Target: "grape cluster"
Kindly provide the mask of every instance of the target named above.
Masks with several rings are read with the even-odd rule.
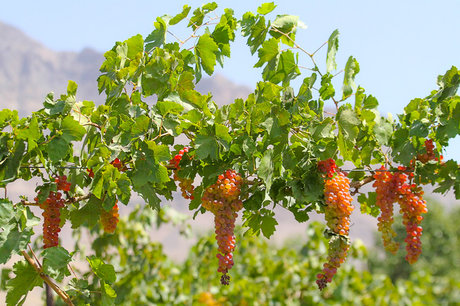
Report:
[[[114,233],[115,230],[119,220],[119,216],[118,209],[119,211],[118,205],[118,201],[116,201],[113,207],[108,211],[107,211],[103,208],[101,213],[100,220],[100,221],[103,226],[104,231],[107,233]]]
[[[403,216],[403,224],[405,225],[407,234],[405,239],[407,255],[406,255],[405,259],[411,264],[415,263],[422,251],[422,247],[420,238],[422,234],[422,228],[420,224],[423,219],[422,214],[427,213],[426,201],[423,198],[423,192],[420,187],[418,187],[414,184],[404,184],[399,190],[399,194],[400,194],[398,202],[400,206],[400,212]]]
[[[332,178],[336,172],[337,171],[337,167],[334,159],[330,158],[329,159],[321,161],[319,161],[317,167],[320,173],[321,172],[325,172],[327,175],[327,177]]]
[[[378,229],[382,234],[382,238],[385,249],[392,253],[396,253],[400,245],[392,239],[396,236],[396,233],[392,227],[394,221],[393,214],[393,210],[394,204],[397,200],[397,193],[394,191],[401,189],[401,184],[405,182],[404,174],[400,175],[394,175],[383,166],[374,174],[374,181],[373,185],[376,189],[376,204],[380,209],[381,213],[377,220],[378,220]]]
[[[183,178],[178,175],[178,171],[180,170],[180,166],[179,165],[184,155],[184,154],[189,152],[189,147],[185,147],[179,151],[179,153],[174,156],[174,158],[170,160],[170,166],[174,167],[174,177],[173,175],[174,180],[179,182],[179,186],[181,190],[182,194],[182,195],[185,199],[189,199],[193,200],[194,199],[193,192],[194,191],[193,180],[189,178]]]
[[[71,183],[67,181],[67,176],[63,175],[55,178],[55,183],[57,184],[57,188],[58,190],[67,191],[67,192],[70,191]]]
[[[215,230],[218,247],[218,252],[217,257],[219,261],[218,273],[222,273],[221,280],[221,284],[225,285],[229,285],[230,276],[226,275],[233,265],[233,253],[235,246],[235,242],[234,229],[237,216],[237,212],[243,208],[243,204],[240,198],[242,179],[240,175],[233,170],[228,170],[223,174],[219,175],[216,183],[208,187],[205,191],[202,198],[202,206],[207,210],[214,214]]]
[[[332,236],[329,242],[328,253],[328,260],[323,266],[322,273],[317,274],[317,284],[320,290],[324,289],[336,273],[341,264],[345,261],[349,247],[349,245],[347,237],[349,233],[350,221],[350,216],[354,208],[352,204],[352,198],[350,192],[350,182],[343,172],[337,172],[335,162],[327,160],[325,164],[318,164],[320,170],[328,173],[325,182],[324,192],[326,205],[325,210],[325,218],[328,226],[332,232]]]
[[[125,171],[129,169],[125,166],[125,165],[119,158],[115,158],[111,163],[112,165],[120,171]]]
[[[35,198],[35,200],[43,211],[42,215],[44,218],[43,225],[43,229],[44,249],[48,248],[53,247],[58,245],[59,232],[61,231],[60,225],[61,221],[60,216],[60,208],[64,207],[66,201],[62,198],[62,194],[59,190],[58,192],[50,191],[47,198],[43,203],[38,203],[38,197]],[[71,183],[67,181],[67,177],[64,175],[56,177],[54,181],[57,185],[57,189],[66,192],[70,190]]]
[[[399,246],[393,239],[396,235],[391,226],[393,222],[393,205],[396,201],[400,207],[400,212],[403,217],[403,224],[405,225],[407,234],[405,241],[407,254],[405,259],[411,264],[416,262],[421,252],[421,240],[422,228],[420,224],[423,219],[422,214],[427,212],[426,202],[423,199],[423,190],[410,182],[413,177],[413,173],[406,174],[407,168],[400,165],[395,173],[388,172],[382,165],[379,172],[374,175],[375,181],[373,185],[376,189],[377,197],[377,205],[381,210],[381,214],[378,219],[378,230],[382,233],[383,243],[386,249],[392,253],[396,252]]]
[[[60,208],[64,207],[65,202],[60,192],[55,192],[51,191],[45,201],[41,203],[39,203],[39,207],[43,210],[42,216],[44,217],[43,225],[43,229],[44,249],[48,248],[53,247],[58,245],[59,232],[61,231],[60,224],[61,221],[60,216]],[[38,198],[35,198],[35,201],[38,202]]]
[[[94,178],[95,175],[92,169],[87,168],[86,171],[88,172],[88,176],[91,178]]]

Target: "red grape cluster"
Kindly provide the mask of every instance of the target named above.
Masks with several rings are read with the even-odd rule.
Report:
[[[114,233],[115,230],[119,220],[119,215],[118,211],[119,209],[117,204],[118,202],[117,200],[114,205],[111,209],[111,210],[107,211],[104,209],[102,209],[100,220],[105,232],[108,233]]]
[[[58,191],[56,192],[50,191],[47,198],[43,203],[39,203],[39,207],[43,210],[42,216],[44,217],[43,228],[44,249],[48,248],[58,246],[58,237],[61,230],[60,225],[61,220],[60,217],[60,208],[64,207],[66,201],[62,198],[62,194]],[[57,189],[63,191],[69,191],[70,189],[71,183],[67,181],[67,176],[59,176],[54,180],[57,185]],[[38,204],[38,196],[34,199]]]
[[[60,209],[64,206],[65,202],[60,192],[55,192],[51,191],[48,196],[48,197],[43,203],[39,203],[40,208],[43,209],[42,215],[44,218],[43,225],[43,229],[44,249],[48,248],[58,246],[58,237],[61,230],[60,225],[61,220],[60,217]],[[35,198],[36,202],[38,202],[38,198]]]
[[[128,170],[128,169],[124,164],[119,158],[115,158],[111,163],[112,165],[120,171],[124,171]]]
[[[350,182],[343,172],[336,172],[335,162],[328,161],[325,167],[328,177],[325,181],[324,193],[326,205],[325,210],[325,217],[328,226],[334,234],[329,243],[328,254],[328,262],[323,265],[323,271],[317,275],[317,284],[320,290],[324,289],[336,273],[341,264],[345,261],[349,246],[348,239],[343,236],[348,236],[350,224],[350,216],[354,208],[352,204],[352,198],[350,192]]]
[[[404,184],[400,190],[399,188],[399,198],[400,212],[403,216],[403,223],[405,226],[407,235],[405,239],[407,255],[406,255],[405,259],[411,264],[415,263],[422,251],[422,247],[420,238],[422,234],[422,228],[420,224],[423,219],[422,214],[427,212],[426,202],[423,198],[423,192],[420,187],[418,187],[414,184]]]
[[[189,199],[193,200],[194,199],[193,192],[194,191],[193,180],[189,178],[183,178],[178,175],[178,171],[180,170],[180,166],[179,165],[184,155],[184,154],[189,152],[189,147],[184,147],[184,148],[180,150],[178,154],[175,155],[173,159],[170,160],[170,165],[175,168],[174,169],[174,180],[179,182],[179,186],[181,190],[182,194],[182,195],[185,199]]]
[[[217,257],[219,261],[218,273],[222,273],[221,280],[221,284],[228,285],[231,277],[227,274],[233,265],[233,253],[235,246],[235,242],[234,229],[237,216],[237,212],[243,208],[243,204],[239,197],[240,196],[242,180],[241,176],[233,170],[228,170],[223,174],[218,176],[217,182],[206,189],[202,198],[202,206],[207,210],[214,214],[216,239],[218,244],[218,252]]]
[[[63,175],[55,178],[55,182],[57,185],[57,189],[59,190],[66,191],[70,191],[71,183],[67,181],[67,176]]]
[[[373,185],[376,189],[376,204],[380,209],[381,213],[378,219],[378,229],[382,234],[383,244],[386,250],[392,253],[396,253],[400,245],[392,239],[396,236],[396,233],[392,227],[394,221],[393,214],[393,210],[394,204],[397,200],[397,194],[395,191],[400,189],[401,185],[405,181],[404,174],[400,175],[394,175],[383,166],[374,174],[374,181]]]
[[[337,168],[336,164],[334,159],[330,158],[328,159],[323,161],[319,161],[317,166],[319,171],[322,172],[326,172],[327,176],[327,177],[332,178],[336,172]]]
[[[437,159],[434,152],[434,147],[433,140],[431,139],[427,139],[425,142],[425,147],[426,153],[421,154],[417,155],[417,159],[423,163],[426,163],[431,160],[437,160]]]

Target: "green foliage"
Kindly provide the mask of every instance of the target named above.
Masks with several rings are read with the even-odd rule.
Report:
[[[313,57],[321,50],[310,53],[296,43],[297,30],[303,25],[296,16],[284,14],[268,19],[277,6],[273,3],[261,4],[256,13],[247,12],[238,18],[230,8],[222,10],[213,2],[194,9],[187,5],[175,16],[156,17],[152,33],[146,37],[136,35],[122,42],[116,42],[113,48],[105,53],[97,82],[99,91],[106,96],[105,103],[97,106],[91,101],[76,102],[77,83],[69,81],[66,93],[57,97],[48,93],[41,109],[24,118],[19,118],[16,110],[0,110],[0,187],[5,187],[13,181],[37,178],[43,182],[36,189],[38,202],[42,203],[51,191],[57,191],[55,176],[66,175],[71,183],[70,190],[64,193],[65,207],[61,209],[62,225],[68,220],[75,233],[86,227],[90,231],[97,231],[101,212],[110,210],[118,202],[129,205],[134,192],[147,204],[143,210],[155,209],[160,216],[164,211],[160,203],[164,199],[172,199],[177,187],[171,178],[173,169],[167,162],[179,148],[177,139],[187,139],[189,160],[182,163],[180,174],[197,183],[189,208],[197,214],[206,212],[199,201],[205,189],[216,182],[217,176],[227,169],[234,169],[245,179],[242,192],[244,225],[248,233],[270,237],[275,232],[277,223],[273,210],[278,205],[290,211],[298,222],[307,221],[311,212],[324,212],[323,179],[317,168],[318,161],[333,158],[339,166],[353,165],[349,176],[356,191],[364,184],[373,180],[367,171],[383,163],[393,170],[400,164],[410,167],[415,183],[437,185],[435,191],[441,193],[453,190],[460,199],[460,170],[457,160],[441,161],[441,155],[449,140],[460,135],[460,98],[456,93],[460,83],[460,72],[454,66],[438,78],[438,87],[423,98],[413,99],[395,119],[381,116],[378,110],[378,100],[354,82],[360,70],[358,60],[350,56],[343,70],[342,95],[335,89],[337,75],[338,29],[327,40],[326,62],[318,65]],[[140,276],[149,285],[133,288],[140,300],[148,304],[176,299],[183,302],[187,294],[195,297],[191,280],[182,280],[180,284],[166,285],[165,274],[177,281],[180,268],[146,278],[145,255],[150,266],[165,256],[157,246],[144,244],[142,249],[122,255],[128,248],[117,250],[124,261],[113,266],[111,256],[105,258],[107,246],[121,244],[120,237],[102,235],[92,247],[96,256],[84,256],[92,268],[80,279],[72,280],[67,291],[74,298],[86,303],[93,301],[92,291],[98,291],[101,304],[124,300],[123,289]],[[231,56],[231,44],[241,32],[252,55],[257,56],[256,68],[261,68],[261,80],[251,94],[228,105],[217,106],[211,93],[204,95],[194,89],[205,73],[212,76],[217,64],[224,66],[224,59]],[[38,219],[27,206],[38,204],[25,200],[15,203],[2,199],[0,203],[0,263],[4,263],[27,247]],[[75,255],[62,248],[43,251],[44,271],[58,280],[68,277],[67,264]],[[9,301],[19,302],[31,287],[13,288],[15,284],[35,277],[29,267],[20,263],[14,269],[28,272],[11,280]],[[238,282],[233,288],[253,287],[263,293],[269,287],[265,281],[269,278],[274,289],[277,281],[261,271],[271,271],[272,266],[258,266],[257,279],[262,279],[262,285]],[[434,140],[437,160],[422,162],[416,158],[425,152],[425,139]],[[365,213],[379,215],[374,196],[359,195]],[[295,281],[297,293],[286,297],[290,299],[303,290],[313,274],[301,272]],[[172,35],[175,26],[181,23],[190,30],[190,38],[181,40]],[[298,65],[311,60],[311,74],[303,75]],[[225,299],[247,300],[245,296],[232,296],[227,288]],[[308,253],[306,266],[311,266],[317,253]],[[382,295],[382,302],[393,303],[392,296]],[[304,299],[308,303],[320,301],[319,292],[314,299]],[[300,88],[290,84],[299,77]],[[130,256],[139,261],[127,266]],[[179,294],[172,288],[182,288],[188,287]],[[355,287],[373,286],[372,281]],[[152,224],[143,214],[141,220]],[[345,293],[340,293],[340,298],[346,301]]]

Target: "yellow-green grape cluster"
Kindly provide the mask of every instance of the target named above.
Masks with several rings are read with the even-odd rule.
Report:
[[[352,198],[350,194],[350,182],[343,172],[336,172],[332,178],[327,177],[325,181],[324,193],[326,205],[325,210],[325,217],[328,226],[334,234],[329,242],[328,255],[328,260],[323,266],[323,271],[317,275],[317,284],[320,290],[324,289],[336,273],[341,264],[345,261],[349,247],[349,245],[347,237],[349,233],[350,221],[350,216],[354,208],[352,204]]]
[[[102,209],[100,219],[101,225],[102,223],[103,228],[106,233],[114,233],[116,229],[117,225],[119,221],[119,214],[118,209],[119,211],[118,204],[117,206],[118,201],[116,201],[113,207],[108,211],[104,209]]]
[[[235,238],[234,233],[235,223],[237,216],[237,212],[243,208],[243,204],[239,197],[240,197],[242,177],[233,170],[227,170],[225,173],[219,176],[216,183],[208,187],[205,191],[202,198],[202,206],[207,210],[211,212],[216,216],[214,217],[216,238],[218,245],[218,252],[217,257],[219,261],[218,273],[222,273],[221,280],[221,284],[225,285],[229,284],[230,277],[227,273],[233,267],[233,253],[235,246]]]

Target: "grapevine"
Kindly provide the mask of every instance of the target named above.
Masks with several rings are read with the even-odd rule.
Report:
[[[242,177],[233,170],[228,170],[223,174],[219,175],[216,183],[208,187],[205,191],[202,198],[202,206],[207,210],[213,213],[215,217],[214,219],[216,238],[218,245],[218,252],[217,256],[219,263],[218,272],[222,273],[221,280],[221,284],[225,285],[229,285],[230,276],[226,275],[233,265],[233,252],[235,248],[235,242],[234,229],[237,216],[237,212],[243,208],[243,202],[239,199]]]
[[[332,236],[329,242],[328,255],[328,260],[323,266],[323,271],[317,275],[317,284],[320,290],[324,289],[336,273],[341,264],[345,261],[349,247],[348,237],[350,224],[350,216],[353,210],[352,199],[350,192],[350,182],[343,172],[338,171],[334,160],[330,159],[318,163],[318,169],[322,172],[327,172],[324,189],[324,193],[326,205],[325,210],[325,217],[328,226],[332,232]]]

